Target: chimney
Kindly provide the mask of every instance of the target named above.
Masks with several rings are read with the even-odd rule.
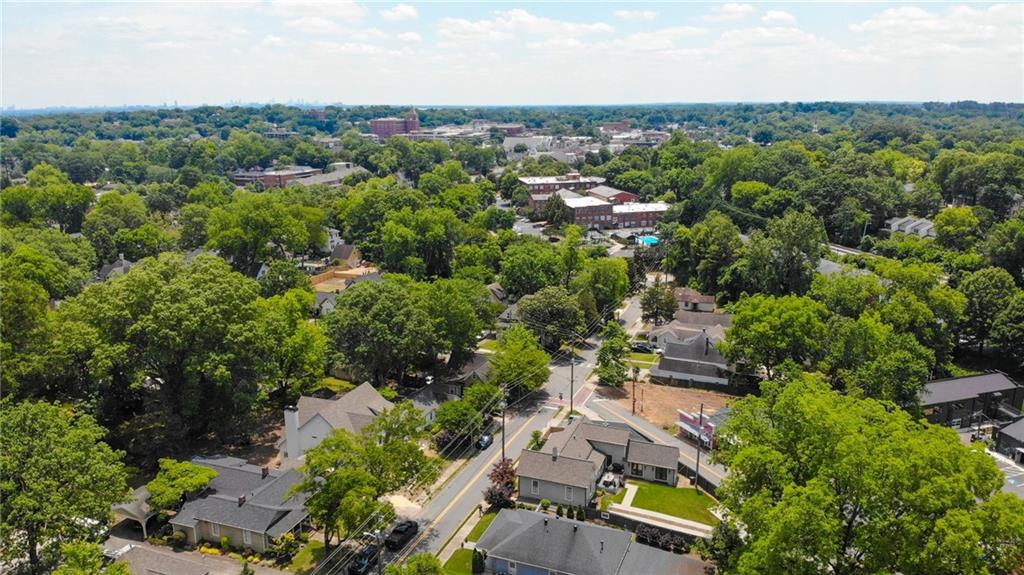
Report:
[[[552,461],[557,461],[558,457],[558,448],[554,447],[552,451]]]
[[[269,472],[269,466],[262,466],[261,469],[261,479],[265,479],[268,476]]]
[[[246,501],[246,497],[243,493],[243,495],[238,496],[238,506],[241,507]]]
[[[299,457],[301,453],[299,430],[299,421],[297,408],[294,406],[288,406],[284,408],[285,428],[285,457],[294,459]]]

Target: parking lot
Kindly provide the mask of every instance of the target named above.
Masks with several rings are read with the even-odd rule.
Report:
[[[1020,464],[1016,464],[1009,459],[1000,455],[989,452],[996,461],[999,467],[1005,475],[1005,480],[1004,491],[1014,493],[1023,498],[1024,498],[1024,468]]]

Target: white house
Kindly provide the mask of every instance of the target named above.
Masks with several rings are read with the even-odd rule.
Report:
[[[339,398],[335,399],[323,399],[306,396],[301,396],[296,406],[285,407],[285,436],[283,445],[282,458],[299,459],[308,450],[318,445],[335,429],[345,429],[354,433],[358,433],[384,411],[395,406],[383,397],[370,383],[363,383]]]

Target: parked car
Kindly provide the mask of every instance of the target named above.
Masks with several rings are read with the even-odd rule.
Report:
[[[378,560],[379,549],[376,545],[370,544],[365,547],[355,555],[348,567],[348,575],[368,575],[376,564]]]
[[[483,450],[487,449],[493,442],[493,435],[489,433],[483,433],[477,441],[476,445],[478,449]]]
[[[646,343],[640,342],[634,342],[632,345],[632,351],[640,353],[655,353],[655,348],[650,345]]]
[[[395,526],[384,542],[385,547],[391,550],[397,550],[403,548],[415,535],[418,531],[418,522],[411,521],[404,521]]]

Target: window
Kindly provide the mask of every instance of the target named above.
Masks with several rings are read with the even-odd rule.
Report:
[[[655,467],[655,479],[662,481],[667,481],[668,471],[667,469],[659,467]]]
[[[638,476],[643,476],[643,465],[636,463],[631,463],[631,475]]]
[[[242,530],[243,538],[243,543],[246,545],[251,545],[252,541],[251,531],[247,530]]]
[[[531,480],[531,494],[535,494],[533,495],[539,494],[540,491],[539,486],[539,481],[537,480]]]
[[[211,523],[210,528],[211,526],[211,534],[215,537],[219,537],[220,535],[219,525],[215,523]]]
[[[565,486],[565,497],[567,501],[572,502],[573,500],[573,487],[569,486]]]

